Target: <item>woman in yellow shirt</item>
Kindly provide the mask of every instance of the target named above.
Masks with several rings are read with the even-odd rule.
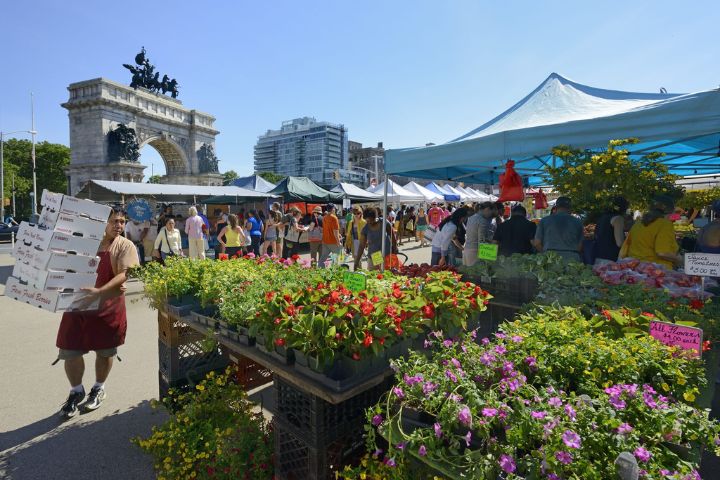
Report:
[[[665,216],[674,211],[674,202],[672,198],[665,196],[659,196],[653,200],[649,210],[631,228],[622,250],[627,253],[622,257],[630,257],[645,261],[657,263],[671,268],[675,265],[682,265],[682,259],[678,254],[679,247],[676,241],[673,225]]]
[[[229,214],[228,219],[229,225],[225,226],[217,235],[218,241],[225,249],[225,253],[231,258],[238,255],[243,256],[242,249],[246,242],[247,238],[243,230],[238,223],[238,217],[234,214]],[[222,241],[223,235],[225,236],[225,242]]]

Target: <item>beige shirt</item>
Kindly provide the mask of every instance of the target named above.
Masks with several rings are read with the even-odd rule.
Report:
[[[114,276],[126,272],[129,267],[139,265],[139,261],[136,247],[131,241],[119,235],[108,248],[108,252],[110,255],[111,264]]]

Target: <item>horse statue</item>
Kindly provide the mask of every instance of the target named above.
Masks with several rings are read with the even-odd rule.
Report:
[[[143,46],[140,53],[138,53],[135,57],[135,61],[137,65],[144,65],[146,61],[150,61],[146,58],[146,51],[144,47],[145,46]]]
[[[173,79],[168,82],[168,89],[171,93],[171,97],[175,99],[176,98],[178,97],[179,91],[179,86],[177,80],[173,78]]]

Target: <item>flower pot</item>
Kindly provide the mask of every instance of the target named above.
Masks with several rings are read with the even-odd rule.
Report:
[[[282,346],[278,346],[276,345],[270,353],[271,356],[282,363],[288,365],[292,365],[295,360],[294,353],[293,349]]]
[[[296,365],[300,366],[305,367],[315,372],[321,373],[325,373],[327,369],[325,365],[321,365],[319,360],[317,356],[312,355],[308,355],[298,350],[294,350],[294,354]]]
[[[239,343],[244,345],[251,346],[255,345],[256,338],[249,336],[249,329],[241,326],[237,326],[237,331],[235,332],[236,340]]]
[[[181,297],[169,297],[166,303],[165,308],[168,313],[177,317],[183,317],[189,315],[192,310],[199,308],[199,302],[193,295],[185,295]]]

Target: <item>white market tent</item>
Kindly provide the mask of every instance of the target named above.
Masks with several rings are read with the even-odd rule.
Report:
[[[450,191],[446,187],[438,185],[434,182],[430,182],[424,187],[429,190],[442,196],[444,200],[449,201],[459,201],[460,197],[459,195]]]
[[[425,199],[422,195],[411,192],[402,187],[391,180],[388,179],[387,202],[394,203],[420,203],[425,201]],[[375,187],[368,188],[369,192],[381,194],[381,199],[385,188],[385,181]]]
[[[655,151],[666,153],[661,161],[668,165],[671,172],[680,175],[704,174],[720,172],[719,144],[720,140],[720,88],[691,94],[639,93],[608,90],[583,85],[553,73],[538,87],[519,102],[495,118],[462,136],[441,145],[426,147],[387,150],[385,156],[386,173],[413,177],[475,183],[496,184],[507,159],[514,159],[516,171],[530,184],[542,184],[540,176],[545,165],[560,165],[561,160],[552,156],[551,151],[554,146],[563,144],[582,149],[602,149],[610,139],[637,137],[641,143],[629,146],[632,154],[638,156]]]
[[[343,198],[346,198],[356,202],[378,202],[382,200],[382,194],[367,191],[353,184],[341,182],[336,186],[331,189],[331,191],[343,194]]]
[[[465,193],[454,187],[450,185],[445,185],[444,188],[454,194],[458,196],[459,196],[461,202],[465,202],[469,200],[469,196]]]
[[[136,197],[141,198],[151,198],[161,201],[170,201],[200,203],[205,199],[218,196],[224,196],[231,197],[240,202],[259,201],[276,196],[270,194],[242,188],[235,186],[207,186],[140,183],[100,180],[89,180],[75,196],[101,202],[123,202]]]
[[[444,197],[440,194],[431,191],[413,181],[412,181],[402,187],[411,192],[422,196],[427,202],[438,201],[443,201]]]
[[[497,199],[499,198],[494,195],[481,192],[473,188],[467,187],[466,186],[466,190],[475,194],[475,195],[478,199],[479,202],[490,201],[494,201],[492,202],[499,200]]]

